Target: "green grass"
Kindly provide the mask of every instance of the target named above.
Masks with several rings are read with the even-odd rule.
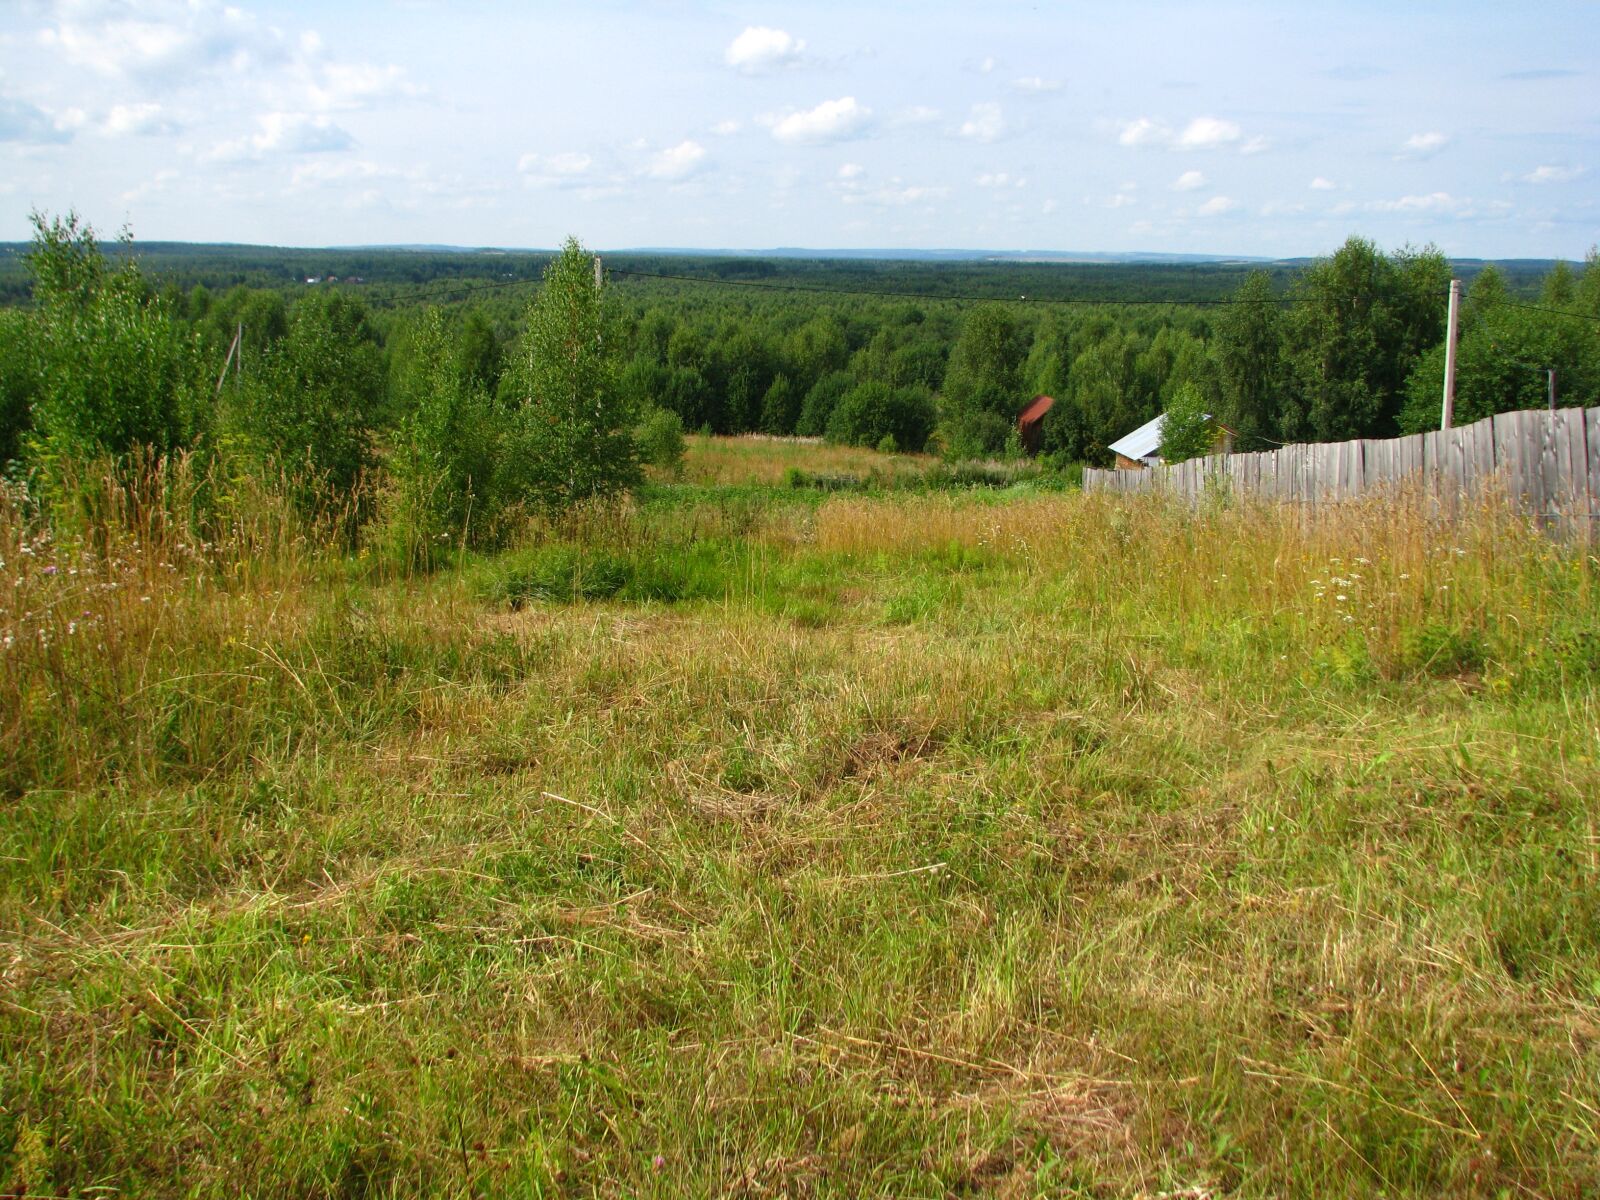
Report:
[[[12,523],[0,541],[9,647],[0,661],[0,1184],[29,1195],[181,1195],[1586,1196],[1600,1190],[1600,967],[1597,564],[1494,518],[1451,532],[1375,505],[1312,526],[1273,510],[1184,511],[1077,496],[798,497],[781,485],[766,494],[663,489],[637,507],[582,517],[509,554],[406,581],[306,562],[246,575],[150,556],[82,560]]]

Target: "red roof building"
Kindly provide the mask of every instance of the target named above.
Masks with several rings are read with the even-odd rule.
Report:
[[[1045,416],[1051,409],[1055,402],[1052,396],[1039,394],[1021,412],[1017,419],[1017,426],[1022,446],[1028,455],[1033,456],[1038,454],[1042,445],[1042,423]]]

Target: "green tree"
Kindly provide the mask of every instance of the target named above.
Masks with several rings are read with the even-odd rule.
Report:
[[[1206,453],[1212,446],[1212,428],[1204,394],[1193,382],[1186,382],[1178,388],[1165,412],[1162,424],[1159,454],[1164,461],[1170,463],[1182,462]]]
[[[1212,348],[1220,383],[1219,415],[1222,422],[1236,431],[1239,451],[1263,450],[1275,442],[1280,431],[1278,416],[1285,386],[1282,320],[1266,271],[1253,270],[1218,317]]]
[[[427,567],[452,543],[492,544],[500,531],[500,498],[495,489],[498,442],[497,413],[481,378],[463,360],[439,310],[429,308],[418,320],[395,367],[395,398],[399,414],[388,459],[391,484],[387,528],[392,550],[410,566]]]
[[[847,371],[833,371],[819,379],[806,395],[796,425],[796,434],[808,437],[819,437],[825,434],[829,420],[835,407],[854,384],[852,377]]]
[[[359,301],[336,289],[317,289],[293,306],[286,335],[261,353],[257,370],[248,372],[238,392],[225,392],[224,426],[264,464],[288,472],[294,481],[296,504],[310,516],[339,510],[351,519],[350,533],[365,514],[356,486],[373,464],[376,430],[385,395],[385,366],[377,335]]]
[[[1291,293],[1298,302],[1288,317],[1285,339],[1296,402],[1286,415],[1287,432],[1325,441],[1396,433],[1407,379],[1418,358],[1442,338],[1449,267],[1442,254],[1432,249],[1382,255],[1371,242],[1353,236],[1331,258],[1318,261],[1300,277]]]
[[[505,355],[489,319],[482,311],[474,309],[466,315],[456,340],[455,355],[458,370],[462,377],[482,390],[485,395],[492,396],[496,393],[500,377],[504,369]]]
[[[781,373],[776,376],[763,399],[760,427],[766,433],[777,435],[787,435],[793,433],[800,414],[800,409],[803,397],[786,374]]]
[[[830,441],[863,446],[877,446],[888,436],[898,449],[909,452],[920,452],[926,445],[934,425],[935,411],[931,394],[924,388],[916,386],[897,388],[877,380],[870,380],[854,387],[839,400],[828,420],[827,435]]]
[[[543,286],[527,312],[527,335],[505,373],[515,410],[512,449],[506,464],[513,489],[535,507],[553,514],[589,498],[611,495],[635,487],[641,478],[638,448],[632,435],[633,418],[619,385],[619,357],[622,347],[601,286],[594,281],[591,256],[571,237],[544,273]]]
[[[1542,312],[1509,303],[1501,273],[1490,265],[1474,279],[1462,311],[1457,350],[1456,381],[1453,410],[1455,424],[1463,425],[1500,412],[1544,407],[1547,401],[1548,369],[1556,370],[1559,403],[1590,404],[1600,389],[1600,345],[1589,323],[1555,312]],[[1420,359],[1407,381],[1407,401],[1399,423],[1405,432],[1438,429],[1441,418],[1444,363],[1443,342]],[[1544,294],[1559,294],[1571,286],[1557,277],[1554,288],[1547,277]]]
[[[946,452],[954,457],[975,457],[1000,451],[1015,424],[1015,418],[1024,401],[1021,370],[1027,348],[1023,333],[1009,311],[1000,304],[986,304],[974,309],[967,317],[950,359],[943,383]]]
[[[33,357],[38,375],[30,414],[38,451],[47,461],[60,463],[101,453],[120,454],[140,446],[163,452],[183,444],[191,430],[196,378],[194,344],[160,299],[151,294],[134,260],[113,271],[102,253],[92,229],[73,214],[49,221],[34,213],[34,241],[27,260],[34,279]]]
[[[0,309],[0,472],[21,455],[24,438],[30,426],[32,409],[38,383],[33,323],[30,314],[18,309]]]

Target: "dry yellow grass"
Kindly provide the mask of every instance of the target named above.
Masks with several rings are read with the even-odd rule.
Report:
[[[819,439],[781,438],[759,435],[736,437],[711,437],[696,435],[688,437],[682,477],[685,482],[706,485],[783,485],[790,471],[797,469],[814,475],[866,477],[874,472],[885,477],[916,476],[936,460],[926,455],[884,455],[870,449],[829,444]]]

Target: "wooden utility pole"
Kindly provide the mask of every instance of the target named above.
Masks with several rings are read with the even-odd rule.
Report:
[[[1457,333],[1461,284],[1459,279],[1451,279],[1448,307],[1441,429],[1452,428],[1455,382]]]
[[[216,385],[216,394],[220,395],[230,367],[234,365],[236,355],[241,355],[238,370],[242,370],[242,350],[241,346],[242,334],[242,321],[236,329],[236,334],[231,343]]]

